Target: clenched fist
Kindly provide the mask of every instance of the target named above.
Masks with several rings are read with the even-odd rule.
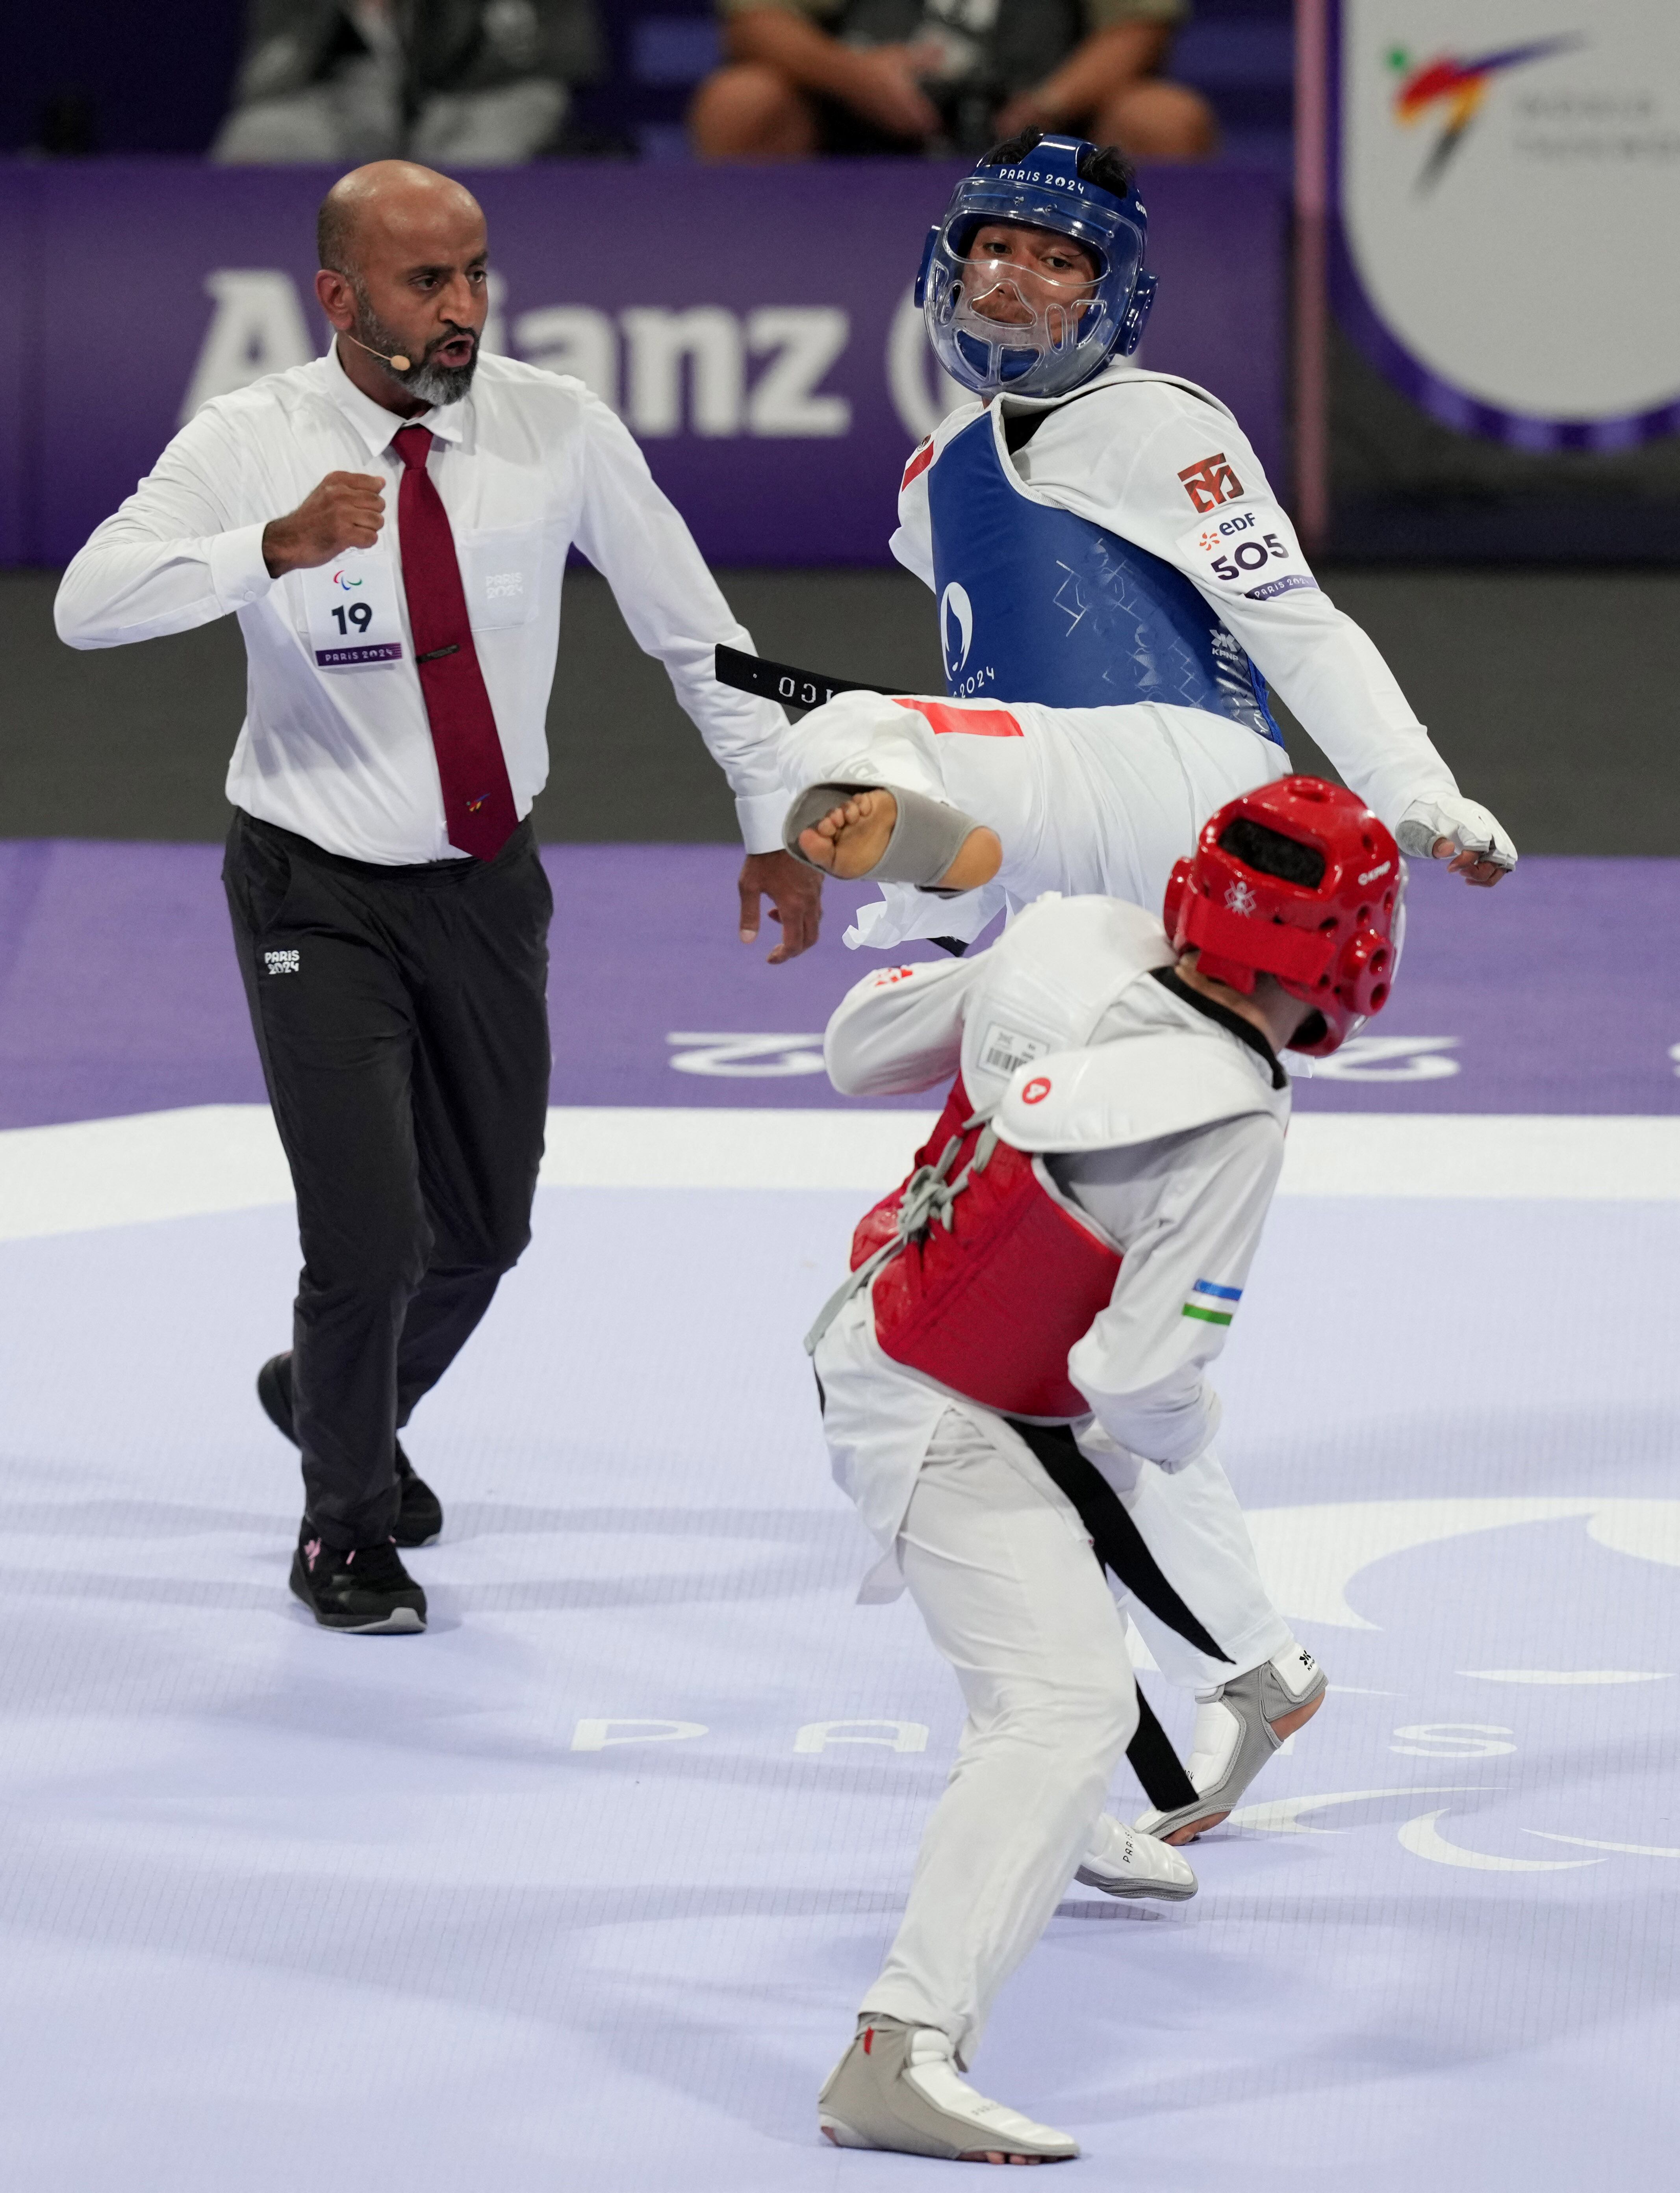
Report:
[[[1414,857],[1450,860],[1453,870],[1473,886],[1491,887],[1517,865],[1517,850],[1511,837],[1486,807],[1455,794],[1439,793],[1414,799],[1400,818],[1395,833],[1403,852]]]
[[[293,512],[269,523],[263,532],[262,552],[269,575],[277,578],[290,570],[322,565],[348,548],[369,548],[374,545],[384,522],[384,481],[378,477],[336,471],[327,475]]]

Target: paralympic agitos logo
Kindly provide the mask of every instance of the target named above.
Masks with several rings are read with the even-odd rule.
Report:
[[[1420,193],[1435,187],[1480,112],[1493,80],[1511,70],[1575,49],[1587,43],[1582,37],[1572,34],[1498,50],[1470,60],[1440,54],[1420,64],[1406,49],[1396,46],[1386,56],[1386,67],[1401,79],[1393,94],[1392,112],[1399,123],[1410,128],[1428,116],[1438,122],[1440,129],[1414,186]]]

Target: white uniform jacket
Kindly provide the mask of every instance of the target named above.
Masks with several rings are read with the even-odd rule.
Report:
[[[959,1071],[976,1109],[993,1108],[1003,1140],[1043,1156],[1054,1177],[1123,1255],[1111,1302],[1069,1354],[1069,1371],[1096,1419],[1079,1437],[1100,1467],[1104,1441],[1172,1470],[1201,1456],[1216,1431],[1220,1406],[1204,1376],[1235,1315],[1282,1162],[1289,1090],[1270,1052],[1152,976],[1174,958],[1158,919],[1117,900],[1046,896],[1023,913],[991,948],[964,959],[872,974],[850,991],[828,1025],[824,1055],[834,1085],[849,1096],[900,1094],[946,1083]],[[814,1354],[835,1475],[883,1546],[896,1537],[926,1446],[950,1398],[882,1353],[866,1288],[850,1298]]]
[[[1370,638],[1320,590],[1249,443],[1231,412],[1207,391],[1181,379],[1116,363],[1082,389],[1060,398],[1001,398],[1003,415],[1046,413],[1030,440],[1007,459],[1030,497],[1088,520],[1154,554],[1189,579],[1345,778],[1391,829],[1413,799],[1457,792],[1456,783]],[[906,465],[891,548],[896,558],[931,587],[935,584],[928,478],[930,461],[986,408],[975,398],[954,409]],[[1237,552],[1270,540],[1262,569],[1250,569]],[[1034,697],[998,691],[1003,701]]]

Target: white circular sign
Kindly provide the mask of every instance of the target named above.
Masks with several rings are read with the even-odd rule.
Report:
[[[1680,6],[1665,0],[1344,0],[1340,51],[1340,205],[1351,268],[1381,328],[1424,376],[1497,411],[1559,423],[1631,421],[1680,402],[1680,285],[1668,261],[1680,223]]]

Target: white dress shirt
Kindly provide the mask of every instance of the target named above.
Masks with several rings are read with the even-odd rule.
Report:
[[[780,709],[717,684],[712,672],[716,644],[751,650],[677,512],[656,485],[630,432],[581,382],[498,356],[483,355],[468,397],[408,421],[364,396],[345,374],[334,352],[206,404],[174,438],[134,494],[96,531],[65,573],[54,609],[60,638],[78,649],[117,646],[237,614],[249,655],[247,712],[229,770],[226,796],[237,805],[340,856],[391,866],[450,857],[436,759],[402,592],[397,490],[403,467],[388,444],[405,424],[421,423],[437,438],[428,467],[451,524],[479,661],[498,728],[517,811],[523,818],[549,773],[545,718],[555,669],[564,563],[574,543],[608,581],[637,642],[665,663],[677,696],[729,780],[747,851],[777,849],[786,799],[774,764]],[[402,657],[347,668],[317,667],[304,572],[271,579],[262,558],[262,532],[335,470],[383,475],[386,486],[382,544],[395,562]]]
[[[1049,415],[1009,461],[1028,497],[1086,519],[1162,558],[1191,581],[1353,789],[1392,828],[1414,799],[1457,793],[1455,781],[1371,639],[1320,590],[1248,438],[1224,404],[1192,383],[1117,362],[1085,387],[1060,399],[1001,398],[1006,416],[1039,411]],[[935,584],[925,444],[906,467],[892,554],[931,587]],[[940,453],[986,409],[973,399],[953,409],[931,438]],[[1264,571],[1250,573],[1231,560],[1231,552],[1253,541],[1272,544]],[[1197,475],[1217,455],[1221,466],[1207,485]]]

